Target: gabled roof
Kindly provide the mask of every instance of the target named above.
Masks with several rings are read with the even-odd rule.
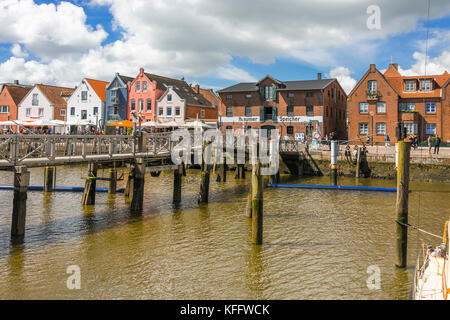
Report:
[[[282,83],[282,82],[276,79],[269,75],[266,75],[265,77],[260,80],[256,83],[257,86],[261,84],[260,83],[267,79],[269,79],[273,82],[279,85],[283,84]]]
[[[321,90],[325,88],[334,81],[337,79],[321,79],[319,80],[312,80],[290,81],[286,81],[280,82],[284,87],[276,89],[279,91],[302,90]],[[220,93],[244,92],[251,91],[259,91],[257,84],[253,82],[251,83],[239,83],[235,85],[228,87],[218,91]]]
[[[20,86],[10,86],[6,85],[5,88],[9,93],[15,104],[18,105],[27,94],[32,88],[32,86],[26,86],[28,87]]]
[[[109,82],[97,80],[86,78],[85,77],[86,82],[88,82],[91,87],[95,92],[100,99],[104,102],[106,102],[106,88]]]
[[[131,82],[135,79],[132,77],[125,76],[118,74],[118,77],[123,81],[125,85],[129,82]]]
[[[197,106],[208,107],[212,108],[213,106],[202,94],[198,93],[196,93],[190,86],[179,88],[181,87],[170,85],[172,86],[168,86],[182,99],[185,100],[187,106]],[[169,88],[168,88],[165,93],[161,96],[159,100],[161,101],[167,94],[169,92]]]
[[[75,88],[71,88],[54,86],[41,84],[36,84],[35,87],[37,87],[45,96],[52,105],[55,105],[66,106],[66,100],[62,97],[70,97],[75,90]]]
[[[347,96],[347,97],[351,97],[356,90],[361,84],[367,76],[371,73],[371,69],[369,67],[369,69],[357,83],[356,85]],[[376,71],[381,77],[391,88],[398,96],[400,96],[399,91],[397,91],[387,79],[379,70],[375,68],[375,65],[373,65],[375,69],[375,73]]]
[[[183,87],[191,88],[190,87],[184,80],[179,80],[161,76],[153,74],[148,73],[144,73],[147,78],[152,81],[156,81],[157,83],[157,89],[164,90],[169,86],[175,86],[180,88]]]
[[[205,89],[199,88],[200,92],[201,95],[213,105],[217,107],[219,104],[219,99],[212,89]]]

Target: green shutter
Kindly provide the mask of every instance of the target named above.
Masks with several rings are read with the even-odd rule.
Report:
[[[275,101],[276,101],[277,92],[277,88],[274,84],[273,86],[272,95],[272,100]]]
[[[265,87],[261,86],[259,87],[260,95],[261,100],[264,100],[264,88]]]
[[[260,121],[263,122],[264,122],[265,118],[264,120],[264,112],[265,108],[263,106],[261,107],[260,108]]]
[[[277,121],[277,107],[272,107],[272,121],[275,122]]]

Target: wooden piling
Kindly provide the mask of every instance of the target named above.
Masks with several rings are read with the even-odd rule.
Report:
[[[235,179],[245,179],[245,165],[243,164],[237,164],[235,174]]]
[[[262,177],[260,173],[260,163],[258,160],[253,167],[252,174],[252,243],[258,245],[262,245],[263,235],[263,181]]]
[[[184,165],[180,165],[175,171],[174,169],[174,176],[173,195],[173,204],[179,204],[181,201],[182,181],[183,171]]]
[[[29,185],[30,175],[26,167],[23,166],[19,167],[15,167],[14,174],[14,183],[13,206],[12,220],[11,231],[11,236],[15,237],[19,236],[23,236],[25,233],[26,207],[27,193],[27,186]]]
[[[269,176],[269,183],[272,184],[278,184],[280,181],[280,175],[278,171],[276,174],[272,175]]]
[[[109,171],[109,179],[108,194],[116,194],[117,184],[117,172],[115,168],[111,168]]]
[[[248,193],[247,201],[246,212],[246,217],[251,219],[252,217],[252,186],[250,185]]]
[[[226,178],[227,166],[224,162],[224,164],[218,164],[217,167],[218,167],[217,172],[217,177],[216,182],[226,182]]]
[[[97,171],[98,167],[97,163],[91,162],[88,165],[88,178],[86,179],[85,186],[82,199],[82,204],[85,205],[91,205],[95,204],[96,184]],[[89,179],[89,178],[93,178],[94,179]]]
[[[127,182],[125,190],[124,195],[126,198],[130,198],[133,193],[134,179],[134,171],[135,165],[133,164],[130,165],[130,170],[128,174]]]
[[[357,155],[355,177],[358,178],[360,177],[360,170],[361,154],[361,150],[359,146],[357,148]]]
[[[208,203],[209,194],[210,174],[210,165],[204,164],[204,169],[201,173],[201,182],[198,203]]]
[[[137,158],[135,163],[134,172],[133,177],[134,175],[133,188],[131,206],[131,210],[136,212],[140,212],[143,208],[144,189],[145,177],[145,163],[142,158]]]
[[[404,224],[408,224],[408,205],[409,183],[409,174],[410,152],[411,142],[398,141],[397,180],[397,188],[396,211],[397,216],[396,231],[396,266],[400,268],[405,268],[407,261],[407,228]]]
[[[55,177],[56,169],[57,168],[53,167],[46,166],[44,169],[44,192],[53,192],[55,184]]]

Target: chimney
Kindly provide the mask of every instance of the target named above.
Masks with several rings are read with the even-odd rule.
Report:
[[[370,64],[370,70],[371,72],[375,72],[376,70],[376,65],[374,64]]]
[[[141,67],[140,70],[140,74],[144,73],[144,68]]]
[[[317,76],[317,80],[322,80],[322,73],[318,73]]]
[[[391,66],[394,67],[398,72],[398,64],[396,63],[392,63]]]
[[[200,92],[200,88],[199,84],[196,84],[194,87],[195,92],[199,94]]]
[[[17,85],[19,84],[19,80],[14,80],[14,84]]]

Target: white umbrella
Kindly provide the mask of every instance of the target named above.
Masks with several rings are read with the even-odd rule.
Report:
[[[13,120],[8,120],[10,121],[1,121],[0,124],[2,126],[7,126],[20,125],[22,124],[21,121],[17,120],[11,121]]]
[[[26,121],[22,123],[22,125],[29,126],[54,126],[54,125],[50,120],[40,119],[39,120],[31,121]]]
[[[181,126],[181,124],[174,121],[169,121],[171,122],[162,123],[158,123],[157,126],[160,127],[177,127]]]
[[[55,119],[53,120],[49,120],[49,122],[51,122],[53,126],[64,126],[66,125],[64,121]]]
[[[159,125],[156,122],[152,121],[148,121],[140,124],[142,125],[140,126],[145,127],[156,127]]]
[[[200,121],[194,121],[192,122],[188,122],[180,126],[180,127],[193,128],[213,128],[213,127],[207,124]]]

